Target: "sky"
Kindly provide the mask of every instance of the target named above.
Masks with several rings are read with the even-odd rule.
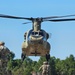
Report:
[[[70,15],[75,14],[75,0],[0,0],[0,14],[3,14],[15,16],[26,17],[30,18],[31,17],[35,18],[38,17],[42,17],[59,16]],[[75,57],[75,21],[67,21],[65,22],[43,22],[41,28],[42,29],[43,29],[50,34],[51,32],[51,38],[49,38],[48,42],[49,42],[51,46],[51,50],[50,52],[51,56],[55,56],[57,58],[64,59],[70,55],[71,54],[73,54]],[[31,23],[27,24],[23,24],[21,23],[28,22],[30,21],[24,20],[12,19],[0,18],[0,41],[4,41],[5,42],[5,46],[7,46],[11,51],[15,53],[15,57],[16,59],[20,59],[21,57],[21,52],[22,54],[21,47],[24,40],[24,34],[27,30],[32,29],[32,25]],[[29,57],[33,60],[38,61],[39,59],[39,57],[35,56],[31,57]],[[73,19],[75,17],[74,15]]]

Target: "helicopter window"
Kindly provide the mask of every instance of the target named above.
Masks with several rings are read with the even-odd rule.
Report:
[[[37,33],[39,32],[35,32],[35,35],[39,34]]]
[[[40,33],[38,34],[43,36],[43,33],[42,32],[38,32]]]
[[[32,32],[32,35],[34,35],[34,32]]]
[[[32,32],[32,35],[37,35],[39,33],[37,32]]]
[[[39,35],[44,36],[43,32],[33,32],[30,34],[35,35]]]

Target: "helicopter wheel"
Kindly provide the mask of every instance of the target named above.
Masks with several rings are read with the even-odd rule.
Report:
[[[50,58],[50,54],[46,54],[46,59],[48,62]]]
[[[22,53],[21,56],[22,61],[24,61],[24,60],[26,57],[26,55]]]

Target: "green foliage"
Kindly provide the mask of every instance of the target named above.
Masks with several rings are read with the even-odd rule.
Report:
[[[44,61],[46,61],[45,57],[40,57],[40,58],[37,63],[37,61],[34,61],[27,57],[22,63],[21,59],[15,59],[14,61],[14,59],[8,62],[8,66],[7,67],[9,71],[10,69],[13,73],[13,75],[30,75],[32,71],[38,72],[39,71],[39,67],[43,64]],[[51,75],[75,75],[75,60],[73,55],[71,55],[64,60],[60,60],[59,58],[51,57],[49,62],[51,69]]]

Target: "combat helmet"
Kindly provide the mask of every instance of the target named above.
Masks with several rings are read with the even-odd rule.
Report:
[[[5,43],[6,42],[0,41],[0,45],[4,45]]]
[[[48,62],[46,61],[44,62],[42,63],[44,64],[48,64]]]

